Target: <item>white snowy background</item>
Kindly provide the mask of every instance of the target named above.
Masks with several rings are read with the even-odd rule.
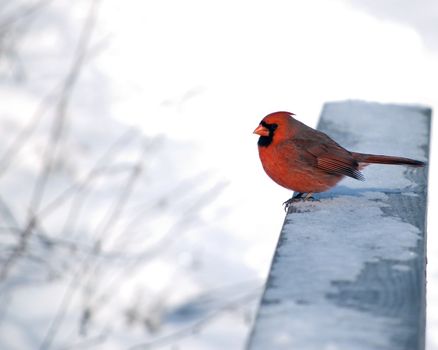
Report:
[[[313,0],[309,1],[237,1],[163,0],[159,1],[61,0],[0,0],[0,349],[136,349],[149,348],[192,349],[243,349],[284,216],[281,204],[291,194],[268,179],[259,164],[254,129],[264,115],[276,110],[289,110],[307,124],[315,127],[324,101],[351,99],[401,103],[420,103],[438,109],[438,5],[434,0],[408,1]],[[428,238],[428,350],[438,350],[438,239],[436,235],[436,167],[433,157],[430,163]]]

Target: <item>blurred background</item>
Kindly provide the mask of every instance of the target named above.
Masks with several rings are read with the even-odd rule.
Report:
[[[284,216],[281,203],[291,195],[268,179],[259,163],[254,129],[265,114],[279,110],[293,111],[299,120],[315,128],[324,101],[351,99],[426,105],[438,109],[438,2],[433,1],[384,0],[236,1],[164,0],[160,1],[58,0],[0,0],[0,348],[5,349],[242,349],[251,326]],[[428,215],[428,350],[438,350],[438,245],[436,216]],[[436,211],[436,184],[429,182],[429,213]],[[430,180],[437,176],[433,157],[430,163]]]

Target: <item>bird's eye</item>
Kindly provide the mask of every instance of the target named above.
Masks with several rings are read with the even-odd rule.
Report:
[[[275,131],[277,129],[278,125],[279,124],[271,123],[273,124],[269,124],[264,121],[263,121],[259,124],[269,130],[271,132]]]

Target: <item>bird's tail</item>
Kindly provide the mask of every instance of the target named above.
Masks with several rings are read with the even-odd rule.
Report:
[[[352,153],[353,157],[360,163],[369,163],[382,164],[405,165],[415,167],[421,167],[426,165],[426,163],[421,161],[408,158],[394,156],[378,155],[358,153]]]

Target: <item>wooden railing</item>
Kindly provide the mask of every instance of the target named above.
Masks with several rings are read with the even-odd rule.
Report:
[[[427,187],[427,167],[421,168],[387,165],[371,165],[364,170],[365,183],[347,178],[331,191],[317,195],[318,201],[295,204],[289,208],[274,256],[266,286],[247,348],[251,350],[291,349],[306,350],[374,350],[378,349],[411,350],[423,350],[425,346],[426,237]],[[350,101],[325,104],[318,129],[328,134],[343,146],[352,151],[403,156],[428,161],[431,109],[418,106],[394,105]]]

